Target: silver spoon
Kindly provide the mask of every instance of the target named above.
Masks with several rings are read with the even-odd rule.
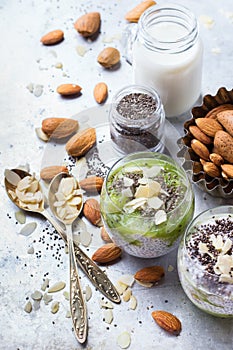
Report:
[[[97,289],[110,300],[116,303],[120,303],[121,301],[119,294],[115,287],[104,272],[83,252],[79,246],[75,245],[75,252],[76,260],[80,267],[90,280]],[[13,203],[21,209],[31,212],[39,213],[45,217],[54,227],[59,234],[65,242],[67,241],[66,237],[66,233],[63,229],[44,207],[44,200],[42,200],[40,204],[38,209],[30,210],[22,206],[17,198],[15,198],[10,194],[11,190],[14,193],[16,189],[16,185],[14,185],[8,181],[5,176],[5,185],[6,191],[9,197]],[[19,169],[12,169],[10,170],[21,178],[21,179],[27,176],[31,176],[31,174],[23,170]],[[42,192],[41,186],[39,184],[40,191]]]
[[[76,220],[80,213],[82,209],[83,203],[83,198],[81,193],[76,196],[76,200],[77,204],[73,206],[74,210],[74,214],[67,214],[62,219],[58,213],[58,209],[64,213],[63,206],[55,206],[56,202],[58,204],[64,203],[57,198],[56,199],[56,194],[58,194],[59,187],[63,179],[71,179],[70,193],[74,192],[74,190],[80,190],[79,184],[74,177],[66,173],[60,173],[54,177],[50,184],[48,192],[48,198],[49,206],[51,210],[55,217],[65,225],[66,229],[67,237],[67,242],[69,255],[70,289],[70,307],[73,325],[77,339],[80,343],[85,343],[87,336],[87,311],[85,302],[81,287],[79,280],[77,264],[76,263],[73,239],[72,227],[72,223]],[[63,196],[63,192],[59,194]]]

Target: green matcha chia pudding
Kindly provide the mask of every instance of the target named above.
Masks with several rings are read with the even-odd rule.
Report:
[[[193,217],[194,207],[194,198],[191,185],[187,176],[184,170],[176,164],[174,160],[163,154],[152,152],[142,152],[129,155],[116,162],[110,170],[105,180],[102,190],[100,199],[101,211],[105,226],[117,245],[121,246],[126,252],[137,257],[150,258],[158,257],[168,253],[177,247],[184,233],[187,226]]]
[[[215,316],[224,317],[233,317],[233,206],[221,206],[206,211],[197,216],[189,226],[181,243],[178,250],[178,272],[182,287],[189,298],[197,307]]]

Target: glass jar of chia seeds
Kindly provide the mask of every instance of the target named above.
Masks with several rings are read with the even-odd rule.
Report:
[[[154,89],[137,85],[130,85],[117,92],[113,98],[109,115],[111,138],[117,151],[124,154],[140,151],[162,151],[164,147],[163,141],[164,137],[165,116],[163,106],[160,98],[158,94]]]
[[[189,299],[198,307],[204,311],[215,316],[224,317],[233,317],[233,206],[222,206],[204,211],[193,220],[188,227],[178,250],[178,271],[181,284]]]

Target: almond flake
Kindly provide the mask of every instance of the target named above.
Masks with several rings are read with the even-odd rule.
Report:
[[[80,242],[83,246],[88,247],[90,244],[92,240],[91,234],[87,231],[83,231],[85,230],[81,231],[80,236]]]
[[[107,324],[111,324],[113,320],[113,313],[111,309],[105,309],[104,312],[104,322],[109,323]]]
[[[218,274],[230,274],[231,268],[233,268],[233,254],[232,256],[228,255],[219,255],[217,259],[217,263],[215,265],[214,269],[215,271],[219,271]]]
[[[140,185],[137,189],[135,194],[135,198],[139,198],[144,197],[149,198],[154,196],[158,196],[158,193],[159,195],[161,189],[161,185],[156,181],[152,181],[152,180],[145,185]]]
[[[38,138],[43,141],[46,142],[49,140],[49,136],[43,132],[42,128],[38,127],[34,129],[36,130],[35,131]]]
[[[140,173],[144,170],[142,168],[135,166],[128,166],[130,167],[125,167],[124,170],[126,173]]]
[[[69,309],[66,313],[66,317],[65,315],[66,318],[71,318],[71,313]]]
[[[68,201],[68,204],[72,206],[76,206],[80,204],[82,200],[83,199],[79,196],[74,196],[73,198]]]
[[[226,283],[233,284],[233,277],[228,274],[221,274],[221,275],[219,279],[220,282],[224,282]]]
[[[49,279],[47,278],[46,277],[41,286],[41,290],[44,291],[46,290],[47,287],[48,289],[49,285]]]
[[[63,295],[65,298],[65,299],[69,301],[70,300],[70,296],[68,291],[65,291],[64,290]]]
[[[65,282],[61,281],[59,282],[58,282],[53,285],[48,289],[48,293],[58,292],[59,291],[65,288],[66,284]]]
[[[131,274],[124,274],[126,275],[122,275],[119,279],[118,282],[125,285],[129,287],[132,287],[135,281],[134,276]]]
[[[132,290],[129,288],[128,288],[124,291],[123,295],[123,299],[126,303],[127,302],[129,301],[132,294]]]
[[[158,197],[151,197],[150,199],[149,197],[147,202],[149,206],[150,207],[154,209],[158,209],[162,207],[161,206],[165,203]]]
[[[155,225],[158,225],[166,221],[167,221],[167,215],[165,211],[163,210],[158,210],[155,215],[154,217]]]
[[[34,300],[41,300],[43,295],[42,294],[41,292],[36,290],[32,295],[31,293],[31,298]]]
[[[130,187],[134,184],[134,180],[128,177],[123,177],[123,183],[125,187]]]
[[[20,230],[19,234],[26,236],[28,236],[32,234],[35,230],[37,226],[37,223],[36,222],[32,222],[27,224]]]
[[[88,170],[88,167],[87,162],[85,157],[82,157],[76,161],[75,165],[72,169],[72,175],[79,181],[86,178]]]
[[[30,246],[27,251],[28,254],[34,254],[34,247],[32,246]]]
[[[225,254],[229,251],[232,246],[232,242],[230,238],[227,238],[223,245],[222,249],[221,254]]]
[[[117,338],[117,343],[119,347],[120,345],[120,348],[125,349],[129,347],[131,342],[131,338],[129,333],[125,331],[126,332],[121,333]]]
[[[174,267],[171,265],[169,265],[167,271],[169,272],[173,272],[174,271]]]
[[[154,283],[148,282],[142,282],[138,280],[135,281],[140,285],[144,287],[149,288],[153,287]]]
[[[221,235],[217,235],[216,239],[213,243],[213,244],[215,248],[215,249],[220,250],[222,249],[223,245],[223,240]]]
[[[17,185],[21,179],[19,175],[13,171],[9,169],[5,169],[4,175],[7,181],[14,186],[18,186]]]
[[[30,176],[26,176],[20,180],[17,185],[18,192],[19,191],[21,192],[29,188],[32,181],[32,177]]]
[[[58,312],[59,308],[59,302],[54,302],[51,307],[51,312],[54,314]]]
[[[25,306],[24,309],[25,312],[30,313],[32,310],[32,305],[30,301],[28,301]]]
[[[116,288],[119,294],[122,295],[123,293],[128,287],[127,285],[119,281],[117,281],[115,285]]]
[[[147,199],[145,198],[136,198],[132,200],[124,205],[123,209],[127,212],[130,213],[134,212],[135,210],[136,209],[143,206],[146,203]]]
[[[144,177],[153,178],[157,176],[160,172],[161,171],[161,167],[159,166],[155,166],[157,165],[153,166],[150,168],[143,168],[143,175]]]
[[[43,296],[43,300],[45,305],[48,305],[53,299],[52,295],[48,295],[46,292]]]
[[[133,310],[135,310],[137,306],[137,300],[135,296],[133,295],[131,295],[129,302],[129,308]]]
[[[129,187],[127,188],[122,190],[122,192],[121,192],[123,197],[131,198],[133,195],[133,194],[130,188]]]
[[[92,290],[90,286],[88,284],[85,289],[85,295],[86,301],[89,301],[91,299],[92,295]]]
[[[207,253],[208,255],[209,251],[209,250],[206,243],[200,242],[199,241],[198,248],[200,253],[203,254]]]
[[[15,212],[15,217],[18,223],[19,222],[21,224],[25,224],[26,220],[26,216],[24,212],[21,210]]]

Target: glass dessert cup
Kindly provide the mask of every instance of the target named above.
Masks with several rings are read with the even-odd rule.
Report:
[[[165,255],[177,247],[184,233],[187,226],[192,219],[194,210],[194,197],[191,185],[185,171],[171,158],[163,154],[152,152],[140,152],[131,154],[119,160],[113,165],[108,174],[103,185],[100,200],[101,212],[105,227],[115,243],[124,249],[128,254],[145,258],[153,258]]]
[[[187,229],[183,239],[180,244],[178,251],[177,263],[179,276],[181,284],[187,296],[197,307],[206,312],[215,316],[224,317],[233,317],[233,206],[222,206],[206,210],[197,216],[190,224]]]

